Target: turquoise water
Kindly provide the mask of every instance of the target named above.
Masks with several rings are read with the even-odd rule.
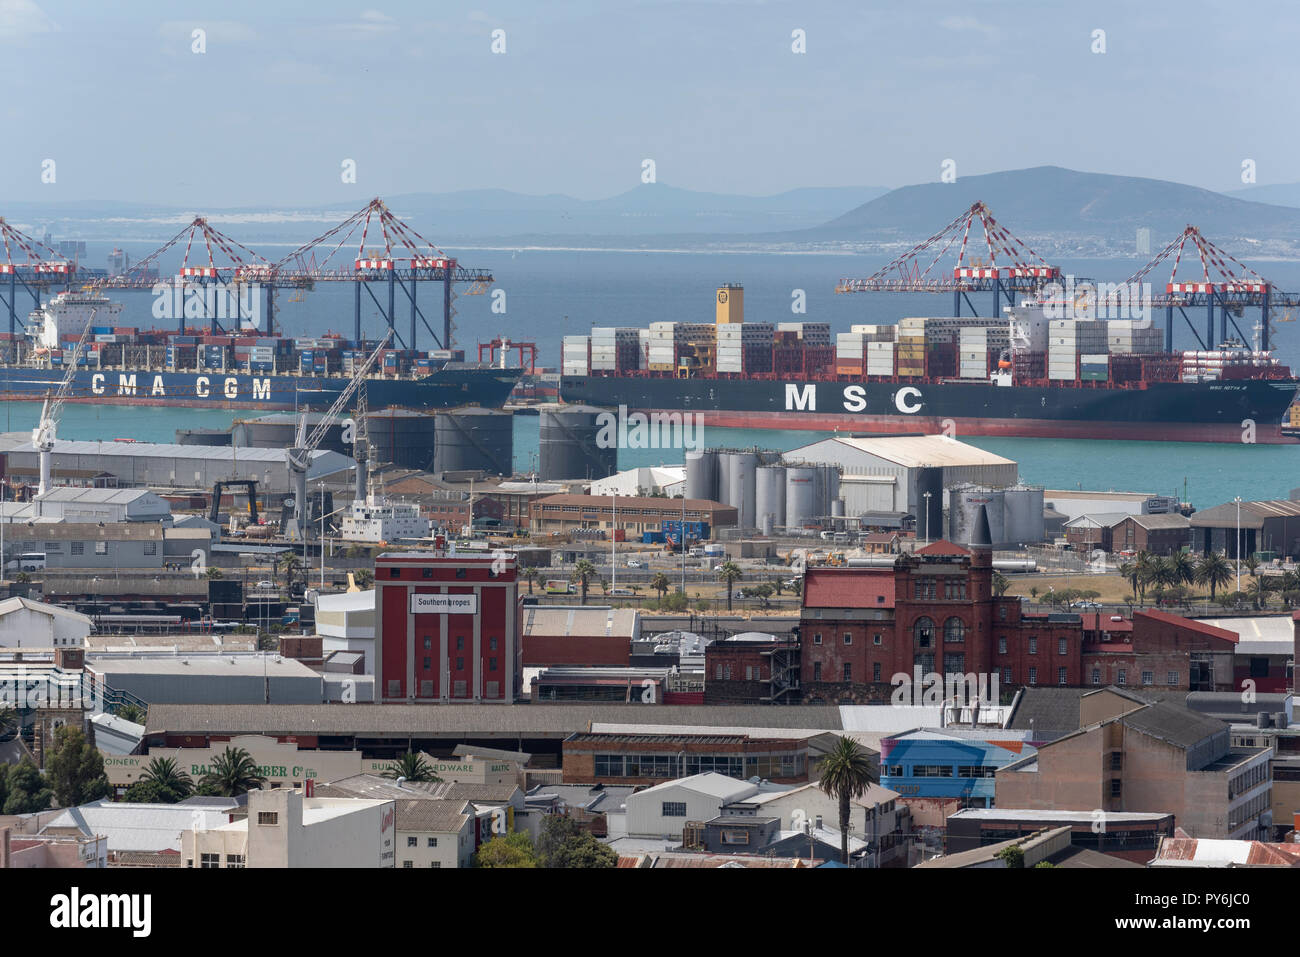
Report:
[[[1291,489],[1300,486],[1300,445],[1281,446],[998,438],[969,438],[964,441],[1018,462],[1022,481],[1051,488],[1137,491],[1184,496],[1200,509],[1220,504],[1240,495],[1244,499],[1287,498]],[[65,407],[58,432],[62,439],[105,439],[129,438],[154,442],[174,442],[177,428],[228,428],[237,416],[231,411],[70,404]],[[833,433],[708,428],[702,438],[706,446],[746,447],[757,446],[787,451],[816,441]],[[539,416],[515,416],[514,462],[517,470],[528,471],[536,466]],[[620,468],[682,463],[681,449],[621,449]],[[30,431],[38,420],[41,404],[30,402],[1,402],[4,431]]]

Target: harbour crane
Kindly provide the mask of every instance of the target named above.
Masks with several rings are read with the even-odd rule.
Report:
[[[97,309],[93,309],[67,363],[65,374],[58,388],[53,394],[47,393],[44,399],[38,426],[31,431],[33,444],[39,455],[39,476],[37,500],[43,498],[50,489],[52,458],[58,422],[76,373],[78,360],[92,328]]]
[[[307,474],[311,456],[324,438],[330,426],[363,386],[366,378],[393,336],[391,328],[362,365],[358,369],[310,434],[307,429],[307,417],[305,413],[300,416],[294,446],[285,450],[293,489],[293,514],[286,532],[288,539],[307,543],[311,526],[307,514]]]

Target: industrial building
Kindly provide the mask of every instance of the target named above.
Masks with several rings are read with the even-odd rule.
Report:
[[[1089,513],[1064,523],[1064,535],[1072,548],[1080,551],[1098,549],[1108,552],[1145,552],[1162,556],[1174,553],[1189,545],[1191,537],[1190,520],[1180,513],[1155,514],[1108,513],[1094,514]]]
[[[90,569],[114,571],[159,570],[169,563],[182,562],[188,569],[194,549],[200,549],[205,558],[213,545],[208,530],[201,528],[169,528],[160,523],[76,523],[32,522],[7,526],[5,530],[5,552],[11,567],[19,555],[40,556],[39,561],[47,569]]]
[[[1122,513],[1127,514],[1166,514],[1179,511],[1180,503],[1176,497],[1142,492],[1065,490],[1048,489],[1043,493],[1047,507],[1061,513],[1071,520],[1086,514]]]
[[[0,601],[0,648],[29,648],[84,647],[92,628],[92,620],[86,616],[66,608],[16,596]]]
[[[520,610],[515,556],[497,557],[452,556],[439,553],[407,552],[380,554],[375,564],[377,657],[381,701],[406,703],[466,701],[509,704],[522,697]]]
[[[961,544],[970,544],[974,539],[976,520],[982,508],[988,519],[990,540],[994,548],[1007,549],[1042,542],[1046,536],[1043,488],[1020,485],[1004,488],[992,488],[963,484],[947,489],[948,513],[947,540]],[[926,538],[925,531],[920,529],[922,538]]]
[[[217,480],[256,479],[262,491],[284,492],[292,489],[285,449],[259,449],[129,442],[56,440],[52,454],[52,476],[55,482],[83,484],[103,483],[110,478],[119,485],[158,488],[211,488]],[[0,436],[0,454],[3,458],[5,475],[35,482],[39,474],[39,456],[28,433],[6,433]],[[337,452],[318,450],[311,453],[307,477],[309,482],[351,483],[352,459]]]
[[[1196,552],[1205,553],[1211,551],[1223,552],[1230,559],[1261,553],[1287,558],[1300,555],[1300,501],[1288,500],[1230,502],[1197,512],[1190,517],[1192,547]]]
[[[628,469],[592,482],[589,490],[592,495],[617,496],[653,496],[662,495],[670,498],[684,495],[686,486],[686,469],[682,466],[654,466]]]
[[[114,693],[131,696],[148,704],[318,704],[323,700],[322,677],[299,661],[272,654],[161,654],[118,652],[96,653],[86,661],[86,670],[110,695]]]
[[[116,523],[127,522],[155,522],[171,518],[171,504],[164,499],[145,489],[94,488],[65,486],[53,488],[38,498],[28,503],[6,502],[0,503],[0,520],[12,523],[33,520],[47,521]]]
[[[558,494],[535,500],[531,506],[530,527],[535,534],[562,532],[577,528],[588,529],[621,530],[629,537],[639,538],[647,531],[657,532],[663,530],[664,522],[680,522],[684,518],[687,523],[703,522],[709,530],[737,525],[738,509],[715,501],[690,498],[684,500],[649,497],[613,498],[606,496],[571,494]]]
[[[596,606],[576,606],[532,605],[523,609],[523,666],[527,668],[559,665],[604,666],[627,666],[630,660],[632,644],[641,637],[642,622],[639,610]]]

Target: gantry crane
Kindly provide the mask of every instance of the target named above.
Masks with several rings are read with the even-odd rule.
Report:
[[[68,361],[64,377],[53,395],[46,393],[38,425],[32,431],[32,440],[39,456],[39,478],[37,494],[38,502],[50,489],[52,458],[58,422],[63,407],[70,392],[77,369],[77,363],[94,322],[97,308],[92,311]]]
[[[364,362],[354,373],[351,379],[311,432],[307,432],[307,417],[305,412],[300,417],[294,445],[286,451],[293,492],[293,515],[285,531],[290,540],[306,542],[310,535],[310,523],[307,519],[307,473],[311,456],[324,438],[330,426],[363,386],[366,378],[393,335],[391,328]]]

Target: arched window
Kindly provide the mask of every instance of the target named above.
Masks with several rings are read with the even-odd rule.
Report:
[[[947,619],[944,624],[944,638],[945,642],[962,642],[964,639],[964,622],[959,618],[954,616]]]
[[[922,617],[917,620],[914,626],[914,637],[917,647],[926,648],[933,646],[935,628],[934,623],[929,617]]]

